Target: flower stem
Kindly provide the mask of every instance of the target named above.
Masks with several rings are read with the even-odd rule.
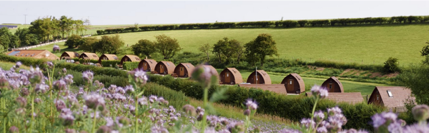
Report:
[[[96,119],[96,113],[98,109],[98,106],[96,106],[96,109],[95,107],[93,118],[94,116],[93,121],[92,133],[95,133]]]
[[[315,103],[312,110],[311,119],[309,120],[313,120],[314,114],[317,104],[319,100],[319,96],[318,95],[315,101]],[[310,131],[313,132],[313,129],[312,125],[308,126],[310,127]],[[315,130],[314,130],[315,133],[317,131]],[[311,124],[313,123],[309,123]]]
[[[203,96],[204,100],[204,104],[203,104],[206,111],[208,111],[207,109],[208,99],[208,90],[210,86],[206,87],[204,90],[204,94]],[[203,115],[202,124],[202,128],[201,133],[204,133],[206,124],[206,116],[207,118],[206,114],[208,113],[205,112]]]
[[[136,97],[135,108],[135,120],[136,118],[135,123],[135,133],[138,133],[138,97]]]

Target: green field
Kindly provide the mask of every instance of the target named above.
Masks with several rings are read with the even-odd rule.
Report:
[[[398,58],[401,66],[407,66],[411,63],[418,63],[423,59],[419,52],[429,39],[428,35],[429,25],[407,25],[403,26],[375,26],[353,27],[337,27],[315,28],[272,29],[228,29],[206,30],[184,30],[160,31],[125,33],[119,34],[126,44],[132,45],[141,39],[155,40],[155,35],[165,34],[177,39],[184,51],[190,51],[197,52],[198,47],[206,43],[213,44],[224,37],[236,39],[244,44],[255,38],[258,34],[265,33],[271,34],[277,43],[278,52],[280,56],[275,58],[300,59],[305,61],[326,60],[350,63],[355,62],[361,64],[381,64],[390,57]]]

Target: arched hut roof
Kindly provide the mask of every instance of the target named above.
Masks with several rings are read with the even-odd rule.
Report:
[[[227,71],[229,71],[232,75],[235,81],[235,84],[239,84],[243,82],[243,79],[241,73],[235,68],[226,68],[220,73],[222,74]]]
[[[138,69],[143,69],[143,62],[147,62],[147,63],[151,69],[150,71],[154,71],[157,64],[157,62],[153,59],[144,59],[140,61],[138,67],[140,68]]]
[[[332,80],[337,84],[338,84],[340,91],[340,92],[344,92],[344,89],[342,83],[338,80],[339,79],[334,76],[331,76],[331,77],[324,81],[322,85],[323,86],[328,83],[329,80],[331,79]]]
[[[281,83],[284,84],[285,84],[286,81],[287,83],[287,78],[292,77],[298,81],[299,89],[300,87],[300,92],[305,92],[305,84],[302,78],[296,73],[292,73],[290,74],[283,79]]]
[[[117,56],[114,54],[102,54],[104,55],[100,56],[99,61],[99,63],[101,63],[103,58],[106,57],[108,61],[109,60],[118,60]]]
[[[181,63],[176,66],[174,71],[180,67],[178,66],[184,66],[185,67],[187,71],[186,70],[188,77],[191,77],[192,75],[192,73],[195,67],[190,63]]]
[[[65,51],[65,53],[64,51],[60,57],[60,59],[63,59],[63,57],[78,58],[80,55],[76,52],[69,51]]]
[[[271,84],[271,80],[269,75],[268,74],[268,73],[263,70],[257,70],[253,72],[249,75],[248,80],[250,79],[250,76],[254,75],[256,73],[262,77],[264,81],[264,84]]]
[[[162,61],[158,62],[155,68],[156,68],[161,64],[163,64],[165,67],[166,65],[166,67],[168,74],[172,74],[173,73],[175,68],[175,64],[173,62],[169,61]]]
[[[378,93],[384,106],[388,108],[389,109],[405,109],[406,111],[405,105],[404,103],[408,100],[414,101],[415,104],[415,97],[413,97],[410,89],[405,87],[397,86],[376,86],[371,95],[375,95]],[[372,103],[371,102],[369,99],[368,104]]]
[[[99,56],[97,54],[93,53],[84,52],[78,57],[83,59],[98,60],[99,58]],[[83,58],[86,57],[88,58]]]
[[[138,56],[134,55],[124,55],[126,56],[122,57],[121,62],[122,65],[125,60],[123,60],[127,58],[132,62],[140,62],[141,60]]]

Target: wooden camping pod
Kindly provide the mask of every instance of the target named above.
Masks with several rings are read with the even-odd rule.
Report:
[[[104,59],[105,60],[118,60],[117,56],[113,54],[104,54],[101,56],[100,57],[98,61],[101,65],[101,63]]]
[[[257,70],[255,71],[249,75],[248,80],[247,78],[247,83],[256,84],[271,84],[271,80],[269,75],[263,70]]]
[[[157,63],[155,60],[151,59],[144,59],[142,60],[141,60],[138,66],[138,68],[142,70],[147,72],[151,72],[155,70],[155,65],[156,67]]]
[[[140,62],[141,60],[138,56],[134,55],[125,55],[125,56],[121,58],[120,66],[121,64],[122,66],[124,62]]]
[[[173,73],[179,77],[185,77],[183,78],[190,77],[191,77],[195,67],[190,63],[181,63],[179,64],[175,67],[175,68]]]
[[[160,63],[159,61],[155,67],[155,73],[163,75],[168,75],[173,73],[175,68],[175,64],[169,61],[160,61]]]
[[[240,72],[235,68],[225,68],[220,74],[220,78],[221,84],[239,84],[243,82],[242,76]]]
[[[325,81],[324,82],[322,85],[322,87],[326,87],[328,90],[328,92],[339,92],[343,93],[344,91],[342,83],[335,77],[333,76],[329,78]]]
[[[60,59],[63,59],[61,60],[66,59],[78,58],[80,56],[77,52],[65,51],[65,53],[64,51],[60,57]]]
[[[286,88],[287,93],[296,93],[298,94],[302,92],[305,92],[305,85],[303,80],[299,75],[295,73],[291,73],[282,80],[281,84],[284,84]]]

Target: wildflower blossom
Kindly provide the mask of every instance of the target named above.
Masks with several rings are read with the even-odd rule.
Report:
[[[316,122],[319,122],[323,120],[325,116],[323,112],[320,110],[315,112],[314,113],[314,118]]]
[[[251,99],[247,99],[245,104],[247,107],[248,108],[254,110],[256,110],[258,107],[257,103],[255,103],[257,102]]]
[[[66,105],[64,101],[62,100],[55,100],[54,102],[57,109],[57,111],[62,111],[63,108],[66,108]]]
[[[25,107],[27,104],[27,99],[23,97],[19,97],[17,99],[16,97],[16,102],[17,102],[19,106],[20,104],[20,107]]]
[[[148,102],[146,97],[144,96],[143,96],[137,100],[140,105],[148,105]]]
[[[73,75],[69,74],[65,76],[64,79],[67,84],[70,85],[73,83]]]
[[[145,84],[148,80],[148,78],[145,71],[144,71],[140,69],[135,69],[135,70],[130,72],[132,75],[134,79],[137,83]]]
[[[414,119],[416,119],[418,121],[423,121],[428,119],[429,117],[429,107],[426,105],[418,105],[412,108],[412,112]]]
[[[57,80],[53,82],[53,88],[56,90],[63,90],[67,89],[67,85],[65,81],[62,79],[58,80]]]
[[[48,63],[47,61],[47,65],[49,68],[53,68],[54,65],[53,62],[49,61]]]
[[[320,98],[324,98],[328,96],[328,90],[325,88],[320,86],[314,85],[311,89],[311,91],[314,97],[315,96],[320,96]]]
[[[23,64],[19,61],[17,61],[15,66],[17,67],[15,68],[18,68]]]
[[[37,92],[46,93],[49,88],[49,85],[43,84],[36,84],[35,91]]]
[[[204,86],[208,86],[212,81],[211,81],[213,76],[218,76],[216,71],[209,68],[211,67],[204,65],[199,65],[197,66],[196,66],[193,72],[192,71],[193,75],[192,78],[199,82],[204,84]],[[195,74],[200,74],[198,75]],[[216,77],[215,79],[217,79]]]
[[[301,125],[303,125],[308,128],[310,128],[308,127],[314,128],[315,124],[315,122],[314,121],[310,119],[305,118],[300,121]]]
[[[9,129],[9,132],[12,133],[19,133],[19,129],[15,126],[11,126]]]
[[[94,76],[93,72],[88,70],[89,71],[84,71],[82,74],[82,79],[83,77],[84,81],[88,82],[92,82]]]
[[[105,102],[104,98],[97,94],[89,94],[91,95],[86,95],[85,98],[85,103],[89,109],[90,108],[95,109],[97,107],[101,107],[105,105]]]
[[[22,88],[20,92],[21,96],[28,96],[30,92],[29,91],[27,88]]]
[[[377,128],[384,124],[386,121],[384,117],[380,114],[376,114],[371,117],[372,121],[372,124],[374,128]]]
[[[190,115],[195,115],[195,108],[191,105],[187,104],[183,106],[182,110],[186,113]]]

